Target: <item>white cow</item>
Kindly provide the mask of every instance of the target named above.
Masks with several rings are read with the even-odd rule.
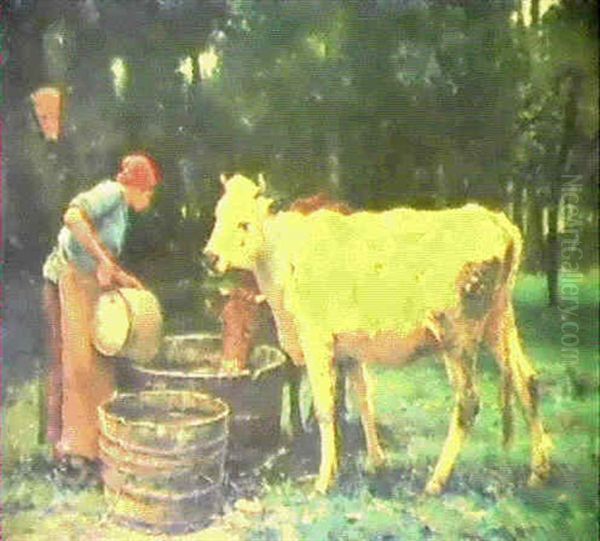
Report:
[[[544,480],[549,472],[551,442],[538,415],[535,372],[522,349],[517,332],[511,298],[522,246],[520,231],[503,215],[475,205],[445,211],[419,211],[403,208],[380,212],[362,212],[346,215],[322,209],[308,215],[296,212],[271,213],[272,200],[264,196],[264,181],[258,184],[238,174],[227,180],[223,178],[224,192],[217,205],[215,225],[205,251],[220,273],[232,268],[251,270],[274,313],[281,345],[297,364],[306,364],[321,435],[321,463],[315,490],[325,492],[334,480],[337,468],[335,416],[335,358],[350,357],[357,360],[350,375],[359,404],[370,464],[375,467],[385,462],[375,426],[371,392],[366,363],[402,364],[428,350],[441,355],[457,395],[446,442],[426,490],[430,494],[439,493],[447,482],[463,442],[478,412],[479,400],[475,377],[476,354],[481,341],[489,345],[501,369],[505,444],[510,440],[512,421],[510,404],[515,391],[523,406],[532,435],[531,484]]]

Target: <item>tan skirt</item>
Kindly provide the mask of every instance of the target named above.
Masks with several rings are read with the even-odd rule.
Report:
[[[57,451],[61,454],[79,455],[92,459],[97,459],[99,429],[97,407],[103,402],[111,397],[115,389],[114,368],[111,361],[100,356],[92,345],[92,324],[95,304],[101,291],[94,274],[82,272],[73,263],[69,263],[66,269],[60,275],[59,285],[61,312],[62,372],[62,429]]]

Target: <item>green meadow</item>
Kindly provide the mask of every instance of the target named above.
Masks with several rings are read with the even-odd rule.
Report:
[[[229,497],[224,512],[209,529],[181,536],[149,536],[114,525],[100,489],[64,489],[52,475],[48,447],[37,442],[39,403],[36,380],[15,389],[6,381],[8,395],[3,422],[3,535],[6,540],[147,540],[151,539],[281,541],[305,540],[318,541],[483,540],[497,541],[526,540],[592,541],[598,539],[598,434],[599,430],[598,317],[598,272],[579,280],[575,294],[561,304],[562,310],[547,308],[543,278],[529,275],[520,277],[515,294],[518,322],[526,349],[539,372],[541,412],[554,442],[552,477],[544,488],[527,488],[530,445],[528,429],[517,407],[514,445],[508,450],[502,449],[498,370],[486,351],[480,357],[481,410],[446,491],[440,497],[426,497],[421,493],[444,442],[454,398],[443,367],[435,358],[427,358],[402,369],[375,369],[377,419],[390,462],[384,471],[369,475],[364,469],[364,448],[359,437],[346,437],[339,483],[328,496],[312,496],[311,489],[318,460],[314,430],[303,450],[285,449],[252,477],[246,494],[237,502]],[[358,432],[356,410],[350,405],[348,432]],[[567,353],[560,350],[565,343],[573,346]]]

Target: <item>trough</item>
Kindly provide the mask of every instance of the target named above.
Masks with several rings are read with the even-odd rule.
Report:
[[[283,387],[287,379],[287,358],[281,351],[271,346],[261,345],[254,348],[248,363],[248,370],[229,372],[221,362],[222,341],[219,335],[199,333],[167,336],[159,354],[152,364],[142,365],[131,362],[120,363],[119,385],[122,389],[132,391],[170,389],[182,389],[208,393],[225,401],[231,408],[231,417],[228,462],[241,465],[253,462],[279,444]]]

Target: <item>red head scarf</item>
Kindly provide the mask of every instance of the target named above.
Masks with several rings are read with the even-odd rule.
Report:
[[[156,187],[162,180],[162,173],[158,164],[151,156],[143,153],[134,153],[126,156],[121,160],[120,169],[116,179],[123,184],[136,187],[143,190],[152,189]]]

